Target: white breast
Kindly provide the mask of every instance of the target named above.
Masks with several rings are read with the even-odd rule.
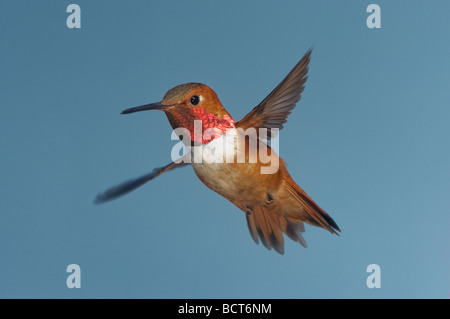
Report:
[[[223,134],[209,143],[200,146],[196,146],[191,148],[191,161],[194,163],[202,163],[206,164],[223,163],[231,163],[235,161],[235,156],[238,142],[236,129],[232,127],[228,132]]]

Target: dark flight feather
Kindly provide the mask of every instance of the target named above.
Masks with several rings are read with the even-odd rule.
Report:
[[[97,195],[94,201],[95,204],[103,203],[117,198],[122,196],[130,192],[162,174],[171,170],[175,168],[184,166],[189,163],[182,162],[178,164],[175,161],[165,166],[153,169],[151,173],[145,175],[125,182],[118,185],[110,188],[104,192]]]
[[[277,87],[257,106],[248,114],[243,119],[237,123],[236,127],[241,127],[245,129],[252,127],[257,129],[260,128],[265,128],[269,129],[267,133],[267,139],[271,138],[270,129],[272,128],[283,129],[283,124],[287,122],[287,117],[300,99],[304,89],[304,85],[307,79],[308,67],[312,50],[311,48]]]

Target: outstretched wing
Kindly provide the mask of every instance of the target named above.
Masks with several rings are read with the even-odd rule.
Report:
[[[277,87],[257,106],[239,122],[238,122],[236,126],[245,129],[252,127],[257,129],[262,128],[274,128],[281,129],[283,128],[283,124],[287,122],[287,117],[300,99],[304,89],[304,85],[307,79],[308,67],[312,50],[311,48]]]
[[[171,170],[175,168],[184,166],[188,164],[184,162],[177,163],[173,162],[165,166],[153,169],[151,173],[145,175],[125,182],[116,186],[110,188],[104,192],[97,195],[94,201],[95,204],[103,203],[117,198],[126,194],[130,192],[162,174]]]

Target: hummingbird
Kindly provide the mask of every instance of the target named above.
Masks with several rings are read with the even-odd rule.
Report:
[[[145,175],[125,182],[98,194],[94,202],[101,203],[117,198],[139,187],[162,174],[179,167],[191,165],[199,179],[209,188],[227,199],[244,212],[250,234],[256,245],[260,242],[269,250],[273,249],[280,254],[284,254],[284,235],[307,248],[307,244],[302,235],[305,230],[304,224],[321,227],[333,234],[339,235],[340,230],[335,221],[321,208],[313,200],[291,177],[284,162],[271,148],[268,141],[274,138],[276,131],[282,129],[289,115],[300,99],[306,83],[312,49],[310,49],[271,93],[240,121],[235,121],[220,101],[216,93],[207,85],[200,83],[188,83],[179,85],[169,90],[160,102],[148,104],[123,110],[122,115],[149,110],[159,110],[164,112],[174,130],[181,128],[190,134],[182,137],[182,142],[190,149],[182,160],[173,161],[165,166],[157,168]],[[268,166],[258,157],[253,162],[248,159],[263,146],[279,166],[273,173],[262,174],[262,168]],[[249,137],[242,133],[250,129],[258,130],[257,145],[250,145]],[[229,160],[239,155],[246,160],[239,162]],[[211,146],[215,146],[216,152],[211,152]],[[197,123],[201,124],[199,133]],[[196,155],[199,160],[192,160]],[[204,134],[209,130],[211,134]]]

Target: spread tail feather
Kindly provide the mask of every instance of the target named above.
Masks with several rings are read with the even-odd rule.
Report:
[[[258,244],[260,240],[264,246],[269,250],[273,249],[281,254],[284,254],[284,244],[283,233],[284,233],[295,242],[298,242],[306,248],[307,244],[302,235],[304,231],[304,226],[302,221],[274,214],[268,211],[267,207],[259,206],[254,208],[252,212],[246,215],[247,223],[252,239]]]

